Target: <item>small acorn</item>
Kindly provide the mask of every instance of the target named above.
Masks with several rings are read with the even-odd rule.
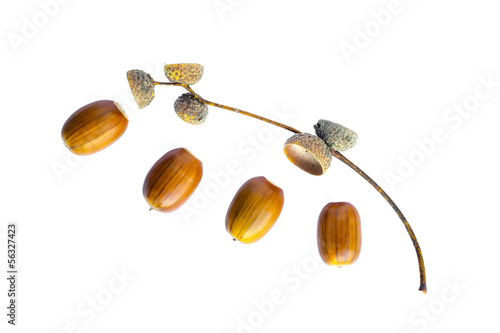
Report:
[[[356,209],[352,204],[345,202],[328,203],[321,211],[318,221],[317,237],[319,253],[324,262],[329,265],[335,265],[340,267],[354,263],[357,259],[359,255],[361,247],[361,231],[360,218]]]
[[[203,65],[192,63],[181,63],[179,64],[169,64],[164,66],[164,71],[166,76],[170,82],[183,84],[190,85],[197,83],[202,77],[204,69]]]
[[[193,95],[189,93],[185,93],[177,98],[174,104],[174,108],[177,115],[184,121],[190,124],[197,125],[204,123],[207,117],[208,113],[208,106],[198,101]]]
[[[135,100],[138,105],[139,109],[145,108],[147,106],[151,103],[155,96],[154,86],[154,82],[149,74],[141,70],[131,70],[127,72],[127,77],[133,96]]]
[[[144,197],[152,209],[162,212],[170,212],[176,210],[186,202],[193,193],[199,184],[203,173],[202,163],[185,148],[178,148],[170,151],[164,155],[152,166],[145,179],[143,186],[143,193]]]
[[[125,131],[128,125],[128,118],[121,106],[116,102],[109,100],[101,100],[86,105],[77,110],[70,116],[62,127],[61,136],[66,147],[73,153],[77,155],[88,155],[93,154],[109,146],[121,137]]]
[[[271,183],[264,177],[254,177],[243,184],[234,197],[227,212],[225,221],[226,229],[234,239],[244,243],[252,243],[257,241],[263,237],[272,227],[278,218],[282,210],[284,202],[284,195],[282,189]]]
[[[320,119],[314,128],[316,132],[317,136],[324,140],[329,147],[337,151],[344,151],[349,149],[355,146],[358,137],[357,133],[347,128],[342,125],[326,120]]]
[[[301,169],[313,175],[321,175],[326,172],[330,165],[332,158],[331,152],[325,142],[317,136],[306,133],[296,133],[286,141],[284,148],[284,152],[290,161]]]

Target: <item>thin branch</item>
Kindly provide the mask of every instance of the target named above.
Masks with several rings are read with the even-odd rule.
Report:
[[[344,156],[339,152],[331,148],[332,155],[347,165],[359,174],[373,186],[384,198],[390,205],[392,207],[403,223],[412,241],[417,254],[420,274],[420,285],[419,290],[425,293],[427,292],[426,279],[425,268],[422,253],[419,244],[415,235],[410,225],[405,217],[399,208],[384,190],[371,178],[363,171],[352,162]]]
[[[422,253],[416,237],[409,223],[395,203],[379,185],[363,171],[339,152],[331,148],[332,155],[347,165],[360,175],[374,187],[384,198],[394,210],[403,223],[412,241],[417,254],[420,276],[420,285],[419,290],[425,293],[427,292],[425,268]],[[155,80],[154,85],[164,85],[181,86],[191,93],[196,99],[202,103],[241,114],[269,123],[290,131],[294,133],[301,133],[300,131],[294,128],[266,118],[257,115],[252,113],[206,100],[201,97],[188,85],[179,83],[168,82],[156,82]]]
[[[295,133],[300,133],[302,132],[292,127],[272,120],[249,112],[232,107],[209,101],[204,99],[200,96],[188,85],[176,83],[157,82],[155,80],[154,85],[167,85],[182,86],[187,90],[199,101],[204,104],[209,105],[230,111],[237,113],[257,119],[271,124]]]

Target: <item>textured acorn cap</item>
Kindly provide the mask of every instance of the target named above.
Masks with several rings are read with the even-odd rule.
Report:
[[[165,74],[169,81],[176,83],[186,84],[191,85],[196,83],[202,78],[204,67],[201,65],[193,63],[183,63],[179,64],[169,64],[164,66],[164,70]]]
[[[298,167],[307,172],[314,175],[321,175],[326,172],[330,165],[332,158],[331,152],[325,142],[317,136],[307,133],[297,133],[287,140],[284,147],[284,151],[289,160]]]
[[[149,74],[141,70],[131,70],[127,72],[127,78],[133,95],[135,100],[139,107],[141,109],[149,105],[154,98],[155,94],[154,89],[154,82]]]
[[[344,151],[349,149],[355,146],[358,136],[355,132],[347,128],[342,125],[326,120],[322,119],[314,126],[317,136],[325,141],[327,145],[337,151]]]
[[[180,118],[186,122],[194,125],[198,125],[204,123],[207,117],[208,113],[208,106],[198,101],[193,95],[189,93],[185,93],[177,98],[174,104],[174,108],[176,113]]]

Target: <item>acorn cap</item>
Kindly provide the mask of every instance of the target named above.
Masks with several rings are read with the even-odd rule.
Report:
[[[127,72],[127,78],[134,98],[140,109],[144,108],[149,105],[154,98],[155,94],[154,89],[154,82],[149,74],[141,70],[131,70]]]
[[[190,124],[197,125],[204,123],[207,117],[208,113],[208,106],[198,101],[193,95],[189,93],[185,93],[177,98],[174,104],[174,108],[176,113],[181,119]]]
[[[317,136],[325,141],[327,145],[337,151],[344,151],[349,149],[355,146],[358,137],[357,133],[337,123],[332,122],[327,120],[322,119],[314,126]]]
[[[185,84],[189,85],[197,83],[202,77],[204,68],[203,66],[198,64],[192,63],[183,63],[179,64],[169,64],[164,66],[164,71],[166,76],[170,82]]]
[[[286,141],[284,148],[284,152],[291,162],[303,170],[313,175],[321,175],[326,172],[330,165],[332,158],[331,152],[325,142],[317,136],[307,133],[296,133]]]

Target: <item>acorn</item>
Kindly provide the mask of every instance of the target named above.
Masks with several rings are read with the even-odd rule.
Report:
[[[143,185],[143,193],[144,197],[150,206],[150,210],[156,210],[162,212],[170,212],[177,209],[188,200],[198,186],[202,177],[203,172],[202,163],[185,148],[177,148],[168,152],[157,161],[148,172]]]
[[[271,183],[264,177],[254,177],[245,182],[238,191],[233,199],[227,212],[225,221],[226,229],[233,238],[243,243],[252,243],[257,241],[263,237],[272,227],[278,218],[282,210],[284,202],[284,195],[282,189]]]
[[[321,175],[326,172],[330,165],[332,158],[331,152],[325,142],[317,136],[306,133],[296,133],[286,141],[284,148],[284,152],[290,161],[301,169],[313,175]]]
[[[203,65],[192,63],[181,63],[179,64],[169,64],[164,66],[164,71],[166,76],[170,82],[183,84],[190,85],[197,83],[202,77],[204,69]]]
[[[329,265],[335,265],[340,267],[354,263],[357,259],[359,255],[361,247],[361,231],[360,218],[356,209],[352,204],[345,202],[328,203],[321,211],[318,221],[317,237],[319,253],[324,262]]]
[[[355,146],[358,137],[357,133],[349,129],[342,125],[327,120],[321,119],[314,127],[317,136],[324,140],[329,147],[337,151],[344,151],[349,149]]]
[[[204,123],[207,117],[208,113],[208,106],[200,102],[190,93],[185,93],[178,97],[174,104],[174,108],[177,115],[184,121],[190,124],[197,125]]]
[[[73,153],[77,155],[88,155],[93,154],[109,146],[122,136],[128,125],[128,119],[122,107],[116,102],[109,100],[101,100],[86,105],[77,110],[70,116],[62,127],[61,136],[67,148]]]
[[[133,96],[135,100],[138,105],[139,109],[145,108],[147,106],[151,103],[155,96],[154,85],[154,81],[151,76],[147,73],[141,70],[131,70],[127,72],[127,77]]]

